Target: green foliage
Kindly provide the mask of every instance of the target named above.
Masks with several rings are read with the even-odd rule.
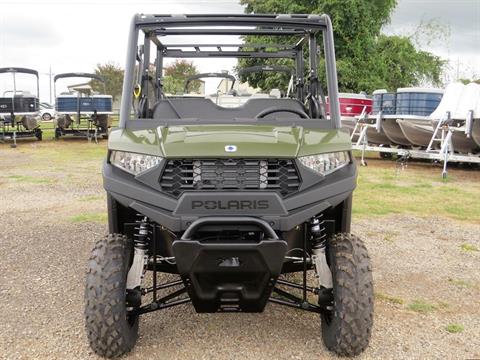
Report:
[[[381,293],[377,293],[379,292],[375,293],[375,298],[389,303],[397,305],[401,305],[405,303],[405,302],[402,298],[388,295]]]
[[[448,280],[451,284],[461,288],[474,288],[475,286],[475,285],[467,281],[459,279],[455,279],[449,278]]]
[[[480,250],[477,247],[471,244],[469,244],[465,243],[460,246],[461,249],[466,252],[477,252]]]
[[[464,326],[460,324],[455,323],[451,323],[445,327],[445,330],[450,333],[459,333],[463,331],[464,330]]]
[[[272,89],[279,89],[286,93],[288,88],[288,84],[290,80],[290,75],[284,72],[255,72],[240,77],[241,82],[248,82],[251,86],[259,88],[268,92]],[[246,58],[244,59],[239,59],[237,69],[236,67],[237,72],[241,68],[258,65],[266,63],[265,59]],[[287,59],[272,59],[267,63],[272,64],[286,66],[294,69],[295,67],[293,60]],[[253,40],[252,43],[268,42],[264,36],[260,39],[260,36],[256,36],[256,40],[250,39],[246,39],[246,42]],[[274,49],[265,48],[267,51],[274,50]]]
[[[174,63],[164,68],[163,87],[164,92],[171,94],[183,93],[186,79],[190,76],[198,74],[198,70],[196,66],[191,62],[184,60],[176,60]],[[192,81],[189,86],[189,92],[198,92],[201,85],[201,81]]]
[[[440,58],[427,52],[416,49],[414,45],[415,36],[388,36],[380,34],[382,27],[389,22],[391,14],[397,4],[397,0],[324,0],[320,1],[302,0],[293,2],[288,0],[241,0],[241,4],[246,5],[246,13],[283,13],[328,14],[331,18],[333,23],[339,87],[340,91],[349,92],[372,91],[379,88],[395,89],[399,87],[415,86],[425,82],[439,84],[444,64]],[[247,77],[250,85],[264,89],[275,87],[285,88],[285,79],[276,74],[276,79],[269,74],[262,73]],[[240,59],[238,67],[266,64],[284,64],[285,60]],[[278,42],[278,39],[258,36],[245,36],[246,43],[267,43]],[[319,78],[325,85],[324,63],[321,58],[319,66]],[[436,34],[439,30],[433,26],[429,26],[430,35]],[[417,32],[422,32],[425,25],[418,27]]]
[[[17,182],[23,182],[39,184],[46,184],[51,183],[50,179],[35,177],[27,175],[12,175],[7,177]]]
[[[386,88],[391,89],[408,86],[416,86],[425,82],[430,82],[436,84],[440,84],[444,61],[437,56],[425,51],[416,50],[410,39],[406,37],[379,35],[377,42],[377,49],[378,53],[376,57],[372,57],[372,62],[377,70],[371,79],[375,80],[363,85],[371,89],[371,85],[379,85]]]
[[[437,306],[433,304],[425,302],[424,300],[415,300],[410,304],[408,305],[408,309],[416,312],[423,313],[428,313],[438,308],[437,307]]]
[[[459,81],[463,83],[465,85],[466,85],[472,82],[479,84],[480,84],[480,79],[475,80],[467,79],[459,79]]]
[[[105,64],[97,64],[97,68],[95,69],[94,73],[103,77],[105,81],[105,90],[103,84],[96,80],[92,80],[90,83],[93,89],[101,93],[105,91],[108,95],[112,95],[114,101],[121,96],[123,83],[124,71],[121,67],[114,63],[109,62]]]
[[[102,212],[103,213],[80,213],[80,214],[69,217],[70,222],[80,223],[91,222],[102,223],[106,223],[107,221],[107,214]]]

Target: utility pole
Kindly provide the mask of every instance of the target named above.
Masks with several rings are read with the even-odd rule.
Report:
[[[49,78],[49,104],[52,105],[52,80],[54,75],[55,75],[52,71],[51,64],[49,67],[49,72],[47,73],[42,73],[43,75],[47,75]]]
[[[459,62],[459,57],[457,57],[457,62],[456,77],[457,82],[459,79],[459,66],[460,60]]]
[[[52,105],[52,74],[53,76],[51,66],[50,64],[49,71],[49,104]]]

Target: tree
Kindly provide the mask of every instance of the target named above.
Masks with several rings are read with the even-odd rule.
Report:
[[[108,95],[112,95],[114,101],[121,96],[123,83],[124,71],[120,66],[114,63],[110,62],[105,64],[97,64],[97,68],[94,70],[95,74],[102,76],[105,81],[105,90],[103,85],[100,81],[96,80],[92,80],[90,83],[93,89],[94,90],[102,93],[105,91]]]
[[[246,5],[246,13],[302,13],[329,14],[333,23],[339,87],[340,91],[349,92],[372,91],[379,88],[395,89],[399,87],[415,86],[423,82],[439,83],[444,63],[440,58],[430,53],[416,49],[411,38],[398,36],[388,36],[381,34],[382,27],[389,22],[391,14],[397,4],[397,0],[323,0],[319,1],[305,0],[292,1],[288,0],[241,0],[242,5]],[[250,85],[265,88],[267,84],[271,86],[273,82],[268,80],[270,74],[258,74],[249,79]],[[263,64],[267,61],[260,59],[243,59],[238,62],[240,67]],[[279,41],[271,38],[258,36],[247,36],[245,39],[246,43]],[[319,69],[319,79],[325,84],[324,63],[321,59]],[[268,63],[279,63],[273,60],[269,59]]]
[[[444,61],[437,56],[425,51],[416,50],[409,38],[398,36],[390,36],[380,35],[377,41],[378,58],[374,59],[374,64],[376,63],[377,72],[379,79],[376,79],[377,84],[380,80],[384,84],[386,88],[394,90],[400,87],[415,86],[431,83],[437,85],[441,83],[441,78]]]
[[[169,66],[165,66],[164,70],[163,85],[163,91],[166,93],[175,94],[183,92],[186,79],[190,76],[198,74],[198,70],[196,66],[191,62],[184,60],[177,60]],[[198,81],[193,81],[189,86],[189,91],[194,92],[198,92],[200,88],[201,83]]]
[[[472,82],[480,85],[480,79],[474,80],[462,78],[458,80],[465,85],[466,85]]]

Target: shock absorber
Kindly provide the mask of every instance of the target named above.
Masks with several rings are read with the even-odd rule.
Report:
[[[320,288],[330,289],[333,287],[332,274],[327,262],[326,255],[326,244],[327,242],[323,217],[323,213],[311,219],[310,226],[312,250],[312,261],[315,267],[316,273]]]
[[[127,276],[127,281],[126,286],[127,290],[132,290],[136,289],[140,290],[141,282],[144,276],[144,272],[145,266],[148,260],[147,254],[150,238],[150,225],[147,217],[142,216],[138,221],[138,226],[135,228],[136,232],[134,235],[134,254],[133,261]]]

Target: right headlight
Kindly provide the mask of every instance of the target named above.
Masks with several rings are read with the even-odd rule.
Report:
[[[340,152],[325,153],[301,157],[300,156],[299,160],[301,164],[322,175],[327,175],[345,166],[350,163],[350,157],[348,152],[344,151]]]
[[[114,166],[119,168],[133,175],[137,175],[158,165],[163,158],[157,156],[151,155],[128,152],[113,150],[110,154],[110,163]]]

